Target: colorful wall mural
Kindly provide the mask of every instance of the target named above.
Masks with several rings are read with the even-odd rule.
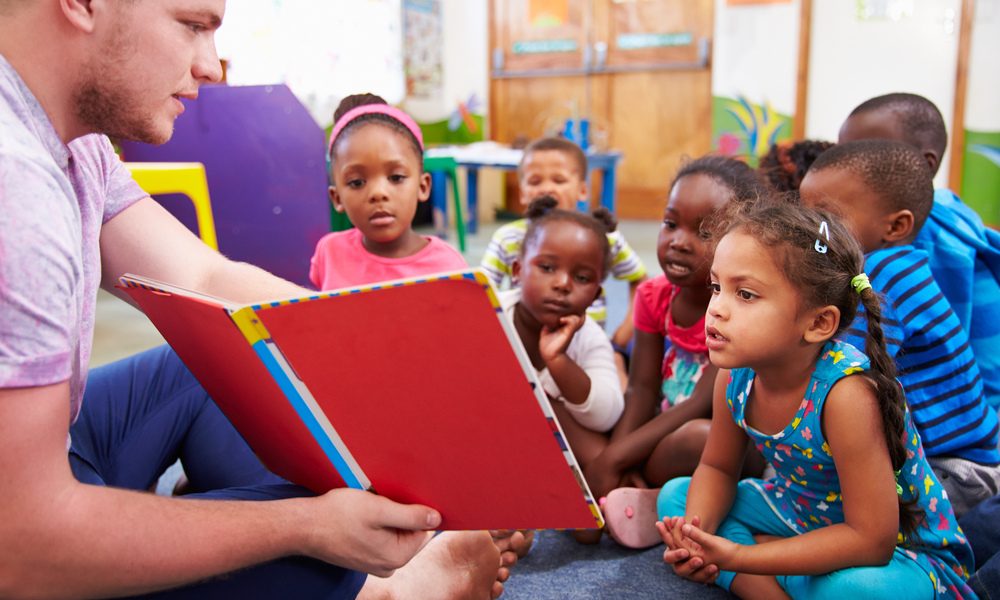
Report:
[[[962,183],[960,194],[964,202],[976,211],[983,219],[986,224],[996,227],[1000,224],[1000,132],[979,132],[967,130],[965,134],[965,148]]]
[[[721,154],[746,158],[750,165],[756,167],[758,157],[767,153],[773,143],[792,139],[792,117],[778,112],[765,100],[762,104],[755,104],[740,94],[736,99],[717,96],[713,97],[713,133],[712,138],[713,150]]]

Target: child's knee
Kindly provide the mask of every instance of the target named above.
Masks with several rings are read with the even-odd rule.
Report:
[[[693,419],[680,427],[671,435],[675,437],[675,450],[681,452],[690,457],[700,460],[701,455],[704,450],[711,424],[710,419]]]
[[[657,514],[659,519],[663,519],[666,516],[672,517],[677,516],[682,516],[685,514],[686,498],[691,477],[681,477],[669,481],[663,486],[657,499]]]
[[[805,598],[809,600],[839,600],[845,598],[856,600],[878,599],[896,597],[904,590],[907,600],[932,600],[935,596],[934,586],[927,573],[914,562],[895,560],[885,567],[861,567],[845,569],[821,576],[804,577],[800,576],[779,578],[782,585],[794,599]]]

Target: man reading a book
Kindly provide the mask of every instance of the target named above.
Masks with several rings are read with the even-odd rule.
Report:
[[[221,72],[213,41],[225,10],[225,0],[0,0],[0,547],[0,597],[119,597],[155,592],[161,597],[486,598],[500,595],[520,534],[494,541],[486,531],[431,535],[441,516],[428,507],[400,505],[363,491],[340,489],[318,497],[267,473],[172,351],[163,347],[88,373],[97,288],[113,291],[119,277],[128,271],[241,302],[302,294],[303,290],[249,265],[233,263],[207,247],[135,185],[104,135],[161,144],[170,138],[174,119],[184,110],[179,98],[194,98],[201,83],[219,81]],[[133,490],[146,490],[178,455],[200,499],[173,499]]]

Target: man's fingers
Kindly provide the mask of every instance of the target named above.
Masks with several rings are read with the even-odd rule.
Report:
[[[418,531],[423,530],[433,529],[441,525],[441,515],[437,511],[423,505],[406,505],[397,503],[381,497],[376,496],[381,502],[378,508],[379,512],[376,518],[381,527]]]

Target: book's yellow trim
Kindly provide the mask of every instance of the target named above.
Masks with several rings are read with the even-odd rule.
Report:
[[[232,319],[251,345],[259,341],[271,339],[271,336],[251,307],[244,307],[230,314]]]

